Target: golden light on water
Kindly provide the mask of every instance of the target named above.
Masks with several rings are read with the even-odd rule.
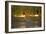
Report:
[[[14,15],[16,17],[26,17],[26,15],[18,15],[20,16]],[[31,16],[37,17],[40,15],[29,15],[29,16],[33,17]]]
[[[25,17],[25,15],[18,15],[20,16],[13,15],[16,17]]]
[[[29,15],[32,16],[38,17],[40,15]]]
[[[33,15],[37,17],[40,15]]]
[[[25,15],[21,15],[20,17],[25,17]]]

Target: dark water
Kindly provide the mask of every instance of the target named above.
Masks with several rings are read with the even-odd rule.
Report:
[[[11,25],[12,23],[11,28],[30,28],[37,27],[41,27],[41,18],[39,17],[33,17],[27,16],[29,17],[12,17],[12,18],[11,22],[12,21]]]

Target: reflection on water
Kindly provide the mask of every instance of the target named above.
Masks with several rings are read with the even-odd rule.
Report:
[[[13,24],[12,22],[12,28],[27,28],[36,27],[40,27],[41,26],[40,22],[41,24],[40,16],[36,15],[32,17],[30,16],[15,16],[13,17],[12,15],[12,20]]]

